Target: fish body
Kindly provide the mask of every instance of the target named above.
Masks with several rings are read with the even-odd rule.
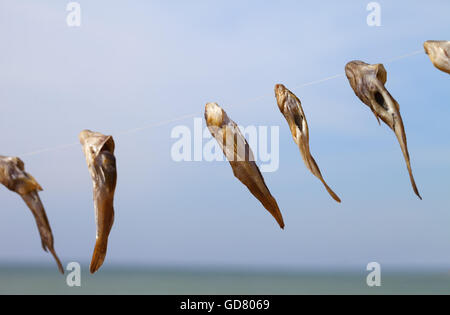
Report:
[[[0,156],[0,183],[2,184],[10,190],[20,195],[31,211],[35,219],[41,239],[42,248],[46,251],[50,251],[56,262],[59,270],[64,275],[64,270],[54,248],[54,240],[51,228],[44,207],[40,198],[38,192],[43,190],[37,181],[29,174],[25,170],[24,162],[19,157],[10,157]]]
[[[332,198],[340,204],[341,200],[337,195],[328,185],[325,181],[317,164],[310,151],[309,138],[309,130],[307,121],[300,101],[296,95],[290,91],[282,84],[277,84],[275,87],[275,94],[277,101],[278,107],[288,123],[292,136],[300,151],[304,163],[310,172],[320,180]]]
[[[382,64],[368,64],[361,61],[350,61],[345,68],[346,75],[353,90],[360,100],[369,107],[380,124],[380,119],[393,130],[400,145],[408,170],[411,184],[414,191],[417,196],[422,199],[417,187],[412,171],[409,152],[408,151],[406,134],[402,118],[400,112],[400,107],[398,103],[384,86],[387,81],[387,74],[386,70]]]
[[[102,265],[106,257],[108,242],[108,238],[114,222],[114,197],[117,180],[116,160],[114,155],[115,145],[113,138],[110,136],[106,136],[100,133],[85,130],[80,133],[79,138],[82,145],[86,160],[93,184],[93,194],[96,224],[96,242],[90,268],[90,273],[95,273]]]
[[[232,168],[234,176],[241,181],[272,215],[283,230],[285,226],[281,212],[275,199],[271,194],[255,161],[253,153],[251,149],[236,123],[230,119],[224,110],[215,103],[207,103],[205,109],[205,117],[208,128],[212,135],[216,140],[222,149],[224,154],[229,162]]]

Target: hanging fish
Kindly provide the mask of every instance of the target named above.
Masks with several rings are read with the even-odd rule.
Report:
[[[43,190],[41,187],[33,177],[25,171],[24,163],[19,157],[10,157],[0,156],[0,182],[10,190],[20,195],[31,211],[35,219],[41,239],[41,243],[44,251],[50,251],[56,261],[59,271],[64,275],[64,270],[60,261],[54,249],[54,241],[52,231],[44,208],[39,196],[38,192]]]
[[[350,61],[345,68],[346,74],[352,88],[361,101],[368,106],[372,111],[379,123],[381,119],[395,132],[403,153],[407,166],[412,186],[414,191],[419,198],[422,199],[417,188],[412,172],[409,153],[407,146],[407,140],[399,105],[384,86],[387,80],[387,72],[382,64],[371,65],[360,61]]]
[[[309,130],[306,118],[300,101],[295,94],[294,94],[283,85],[278,83],[275,87],[275,94],[278,106],[282,114],[283,114],[289,125],[293,139],[298,146],[300,150],[301,155],[306,166],[314,176],[316,176],[323,184],[328,192],[334,200],[340,203],[341,201],[339,197],[334,192],[326,183],[316,162],[310,152],[309,139]]]
[[[230,119],[224,110],[215,103],[207,103],[205,109],[205,117],[208,128],[212,135],[219,144],[231,166],[235,177],[241,181],[272,215],[278,223],[281,228],[284,229],[284,222],[280,211],[276,201],[270,192],[266,185],[263,177],[255,161],[253,153],[250,147],[235,122]]]
[[[434,66],[440,70],[449,74],[450,74],[450,41],[426,41],[424,44],[425,51],[429,56]]]
[[[108,239],[114,220],[114,195],[117,181],[116,160],[114,154],[115,144],[112,137],[88,130],[85,130],[80,133],[79,137],[86,159],[93,183],[93,196],[95,208],[95,215],[97,228],[96,237],[96,242],[94,251],[90,266],[90,272],[95,273],[103,264],[107,251]]]

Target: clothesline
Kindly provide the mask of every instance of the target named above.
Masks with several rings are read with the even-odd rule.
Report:
[[[188,114],[171,119],[162,121],[139,127],[131,129],[115,134],[115,135],[119,136],[124,135],[131,134],[152,128],[162,126],[175,122],[181,121],[198,116],[198,112],[194,113]],[[79,145],[78,141],[73,143],[61,145],[53,147],[45,148],[38,150],[26,153],[20,155],[20,157],[24,157],[38,155],[46,152],[63,150],[72,147]],[[346,75],[341,73],[317,80],[309,82],[296,86],[290,89],[295,90],[301,88],[319,84],[322,83],[339,78],[343,77]],[[387,64],[423,53],[423,50],[417,50],[407,54],[401,55],[388,60],[386,63]],[[245,101],[245,103],[250,103],[258,101],[274,95],[272,94],[264,94],[249,100]]]

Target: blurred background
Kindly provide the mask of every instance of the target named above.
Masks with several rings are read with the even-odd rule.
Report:
[[[0,186],[0,293],[221,293],[236,294],[397,292],[450,293],[450,161],[450,135],[449,76],[434,67],[425,53],[419,53],[425,40],[449,40],[449,1],[378,1],[381,7],[381,27],[370,27],[367,23],[367,1],[174,1],[81,1],[81,27],[68,27],[66,1],[23,1],[1,0],[0,5],[0,155],[21,156],[28,170],[45,189],[41,194],[53,231],[56,250],[64,264],[74,261],[82,264],[82,288],[67,288],[64,277],[59,276],[51,256],[42,250],[34,219],[19,196]],[[174,162],[171,158],[171,129],[180,124],[193,128],[193,118],[124,135],[125,131],[192,114],[202,117],[206,102],[218,102],[239,125],[280,126],[280,164],[277,172],[264,174],[265,180],[281,209],[286,225],[285,231],[280,230],[271,216],[234,176],[227,162]],[[95,232],[92,184],[77,136],[85,128],[115,136],[118,180],[115,202],[116,217],[104,266],[94,277],[87,274],[94,244]],[[399,103],[406,130],[414,175],[424,201],[418,200],[412,190],[400,147],[392,131],[385,125],[379,126],[370,110],[354,94],[344,75],[308,87],[303,84],[342,74],[346,62],[356,59],[371,63],[384,63],[388,73],[387,88]],[[330,198],[319,181],[305,167],[285,121],[277,107],[273,91],[275,83],[283,83],[300,97],[309,124],[311,150],[327,181],[344,202],[337,204]],[[376,261],[382,265],[382,288],[368,289],[365,280],[367,263]]]

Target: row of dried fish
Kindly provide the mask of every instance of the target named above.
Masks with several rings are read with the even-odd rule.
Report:
[[[106,256],[108,239],[114,220],[114,196],[117,179],[116,163],[114,154],[115,146],[113,137],[84,129],[79,136],[93,183],[93,194],[97,232],[94,251],[90,266],[91,273],[95,273],[102,265]],[[271,194],[258,167],[255,163],[252,150],[236,124],[217,103],[207,103],[205,109],[205,117],[208,128],[221,147],[232,168],[235,177],[239,179],[273,216],[281,228],[285,226],[282,215],[276,200]],[[360,61],[352,61],[346,65],[345,72],[351,86],[358,98],[371,109],[380,124],[380,119],[394,131],[401,147],[414,191],[421,200],[412,172],[405,131],[399,105],[386,88],[387,72],[382,64],[371,65]],[[65,272],[55,251],[52,231],[41,200],[38,193],[42,188],[32,176],[25,171],[24,163],[20,158],[0,156],[0,182],[10,190],[19,194],[33,213],[39,230],[43,249],[51,252],[61,273]],[[300,99],[282,84],[276,84],[275,95],[279,109],[287,121],[293,138],[299,149],[305,165],[312,174],[318,178],[335,201],[341,202],[340,198],[326,183],[318,166],[310,151],[308,123]],[[427,41],[424,46],[426,52],[435,66],[439,69],[450,74],[450,41]]]
[[[239,179],[273,216],[281,228],[284,229],[285,224],[277,202],[270,192],[259,169],[254,160],[252,150],[234,121],[230,119],[225,111],[217,103],[207,103],[205,110],[205,117],[208,128],[221,147],[231,166],[235,177]],[[371,65],[361,61],[350,61],[345,68],[345,72],[351,86],[358,98],[372,110],[379,123],[380,119],[393,130],[398,140],[405,159],[412,187],[416,195],[421,199],[412,171],[405,130],[398,103],[385,87],[387,79],[387,72],[382,64]],[[297,96],[281,84],[276,84],[275,91],[278,107],[288,123],[292,136],[299,149],[305,165],[311,173],[321,181],[332,198],[340,203],[341,199],[326,183],[318,166],[310,151],[309,138],[309,128],[301,102]],[[450,41],[426,41],[424,47],[426,52],[435,66],[439,69],[450,74]]]

